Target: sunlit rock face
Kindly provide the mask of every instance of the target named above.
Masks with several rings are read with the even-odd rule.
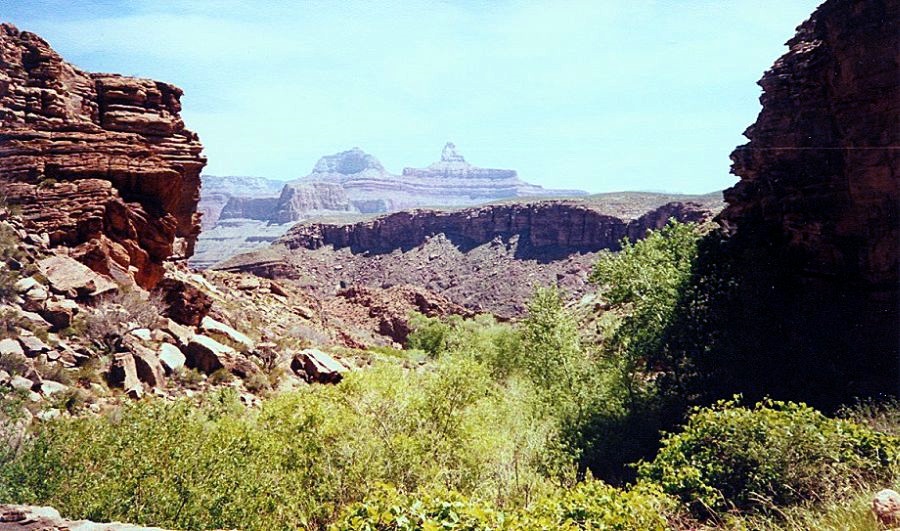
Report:
[[[0,185],[8,202],[20,208],[27,224],[35,230],[48,233],[52,246],[70,246],[71,255],[94,269],[123,281],[151,288],[163,275],[162,263],[170,257],[190,257],[201,226],[197,206],[200,195],[200,172],[206,162],[197,135],[186,129],[180,116],[182,91],[173,85],[153,80],[84,72],[66,62],[39,36],[2,23],[0,33]]]

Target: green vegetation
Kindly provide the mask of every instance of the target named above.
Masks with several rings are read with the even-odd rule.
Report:
[[[704,516],[737,509],[743,511],[764,511],[805,502],[827,499],[852,490],[855,485],[890,481],[893,467],[900,462],[900,439],[846,420],[832,419],[805,405],[767,400],[750,407],[743,407],[734,401],[722,401],[711,407],[697,410],[680,433],[667,436],[659,453],[653,461],[640,466],[640,479],[661,485],[665,492],[677,496],[699,514]]]
[[[895,402],[863,402],[829,417],[801,403],[724,401],[705,408],[686,408],[697,397],[686,394],[694,360],[673,347],[686,299],[697,302],[695,262],[702,244],[703,228],[672,223],[635,244],[624,243],[622,253],[602,255],[591,276],[606,304],[606,312],[585,324],[557,289],[537,289],[523,321],[503,324],[486,315],[471,319],[414,317],[406,350],[379,348],[366,353],[372,367],[352,372],[338,385],[314,385],[299,391],[269,395],[258,409],[242,406],[234,392],[226,390],[172,402],[149,399],[93,416],[64,416],[41,424],[24,440],[15,430],[0,430],[9,444],[0,444],[0,501],[53,505],[67,516],[187,529],[239,528],[244,529],[422,530],[685,529],[878,529],[866,505],[871,492],[900,482],[900,406]],[[184,368],[172,380],[197,389],[230,375],[205,376]],[[61,395],[56,408],[76,412],[85,404],[83,395]],[[266,396],[278,382],[261,374],[245,384]],[[74,381],[94,382],[96,368],[90,365],[74,374]],[[129,301],[117,301],[108,311],[131,313]],[[13,417],[22,397],[1,402]],[[1,359],[11,372],[19,370],[18,359]],[[259,359],[264,368],[275,368],[275,358]]]

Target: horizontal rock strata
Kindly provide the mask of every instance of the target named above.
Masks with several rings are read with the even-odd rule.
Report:
[[[200,172],[205,163],[197,135],[186,129],[180,116],[182,91],[175,86],[152,80],[83,72],[63,60],[42,38],[4,23],[0,27],[0,184],[9,203],[20,207],[30,228],[49,234],[51,246],[71,246],[71,254],[89,266],[123,281],[132,279],[144,287],[151,287],[163,275],[162,262],[172,256],[191,256],[200,227],[196,209],[199,198]]]

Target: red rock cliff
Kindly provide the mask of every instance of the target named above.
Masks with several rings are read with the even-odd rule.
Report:
[[[196,207],[199,199],[200,173],[206,161],[197,135],[186,129],[179,115],[182,91],[173,85],[146,79],[83,72],[62,59],[41,37],[8,24],[0,24],[0,187],[8,202],[21,207],[24,217],[34,230],[48,232],[52,245],[70,247],[72,255],[94,269],[124,281],[132,279],[144,287],[152,287],[162,275],[162,262],[170,257],[190,257],[200,228]]]
[[[733,152],[733,172],[742,180],[724,194],[729,205],[722,216],[740,230],[771,236],[801,263],[802,275],[857,281],[871,290],[897,292],[898,280],[898,208],[900,204],[900,70],[898,64],[900,45],[900,2],[893,0],[832,0],[823,4],[788,43],[790,50],[761,78],[763,111],[745,134],[751,141]]]
[[[711,370],[725,365],[725,354],[738,361],[728,396],[739,391],[834,405],[852,397],[892,392],[900,394],[900,337],[898,333],[900,290],[900,94],[900,0],[830,0],[822,4],[788,42],[789,49],[761,79],[763,108],[756,122],[745,133],[750,141],[733,152],[733,171],[741,180],[724,194],[728,205],[721,217],[732,232],[730,248],[731,266],[738,276],[739,295],[726,308],[717,308],[714,314],[727,323],[731,344],[712,360]]]

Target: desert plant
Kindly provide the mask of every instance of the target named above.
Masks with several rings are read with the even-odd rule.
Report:
[[[676,496],[689,505],[697,515],[707,516],[735,509],[742,511],[763,511],[804,502],[824,500],[842,495],[861,482],[891,478],[891,469],[900,459],[900,439],[849,421],[830,418],[803,404],[765,400],[751,407],[742,406],[737,400],[719,402],[711,407],[694,410],[682,432],[667,435],[655,460],[639,465],[639,474],[642,480],[659,484],[665,492]]]
[[[161,295],[156,293],[150,294],[134,289],[129,289],[122,287],[114,293],[103,297],[99,304],[86,315],[84,322],[84,332],[86,337],[99,347],[109,353],[117,352],[123,350],[123,340],[130,331],[140,328],[152,327],[160,319],[162,304]]]

